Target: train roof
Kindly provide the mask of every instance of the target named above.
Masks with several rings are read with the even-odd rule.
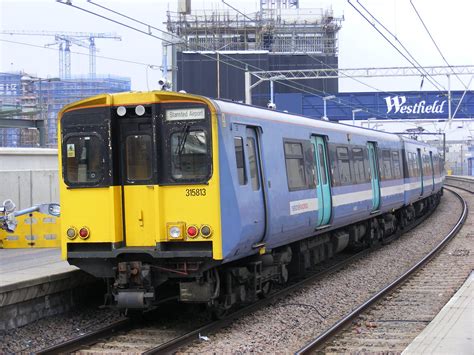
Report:
[[[290,123],[327,130],[335,132],[346,133],[348,132],[374,138],[375,139],[383,139],[387,141],[391,141],[400,142],[400,136],[390,133],[339,123],[314,119],[305,116],[278,111],[248,105],[229,101],[219,100],[211,100],[221,111],[227,114],[242,115],[254,118],[285,123]]]

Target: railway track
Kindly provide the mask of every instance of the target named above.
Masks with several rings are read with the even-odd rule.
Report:
[[[463,206],[462,213],[454,227],[450,231],[434,249],[415,265],[386,287],[379,291],[375,295],[335,323],[328,329],[309,342],[296,352],[297,354],[322,353],[341,353],[358,351],[379,352],[383,353],[392,349],[387,349],[387,343],[393,348],[398,340],[406,341],[407,337],[412,337],[413,332],[410,328],[417,323],[422,325],[421,330],[431,320],[421,315],[416,316],[412,313],[412,319],[384,319],[374,322],[370,312],[377,312],[378,309],[391,307],[398,308],[403,307],[407,308],[412,307],[414,312],[419,312],[420,306],[426,299],[421,299],[418,304],[410,303],[410,294],[423,292],[423,287],[419,288],[413,286],[422,283],[427,283],[424,291],[437,291],[436,285],[439,286],[440,280],[432,277],[430,282],[425,280],[420,281],[415,274],[418,271],[443,250],[443,249],[460,230],[468,215],[468,207],[464,198],[454,190],[446,189],[455,195],[461,202]],[[397,297],[394,293],[403,284],[407,291],[407,295],[404,300],[398,299],[388,306],[392,299]],[[388,341],[386,333],[391,328],[392,333],[398,333]],[[367,335],[367,329],[372,329],[370,338]],[[381,299],[390,294],[382,303],[378,303]],[[462,254],[463,251],[458,249],[453,252]],[[366,348],[363,344],[371,344]],[[442,264],[446,269],[446,263]],[[381,322],[386,324],[380,326]],[[368,312],[362,315],[364,311]],[[399,349],[392,350],[399,351]]]
[[[445,184],[446,186],[455,187],[462,190],[467,192],[472,193],[474,192],[474,179],[473,177],[451,176],[446,176]]]
[[[73,352],[85,354],[120,351],[149,354],[164,353],[171,353],[199,339],[201,334],[209,334],[227,326],[236,320],[268,305],[303,287],[340,270],[381,246],[376,246],[371,249],[367,249],[344,259],[340,261],[336,259],[321,265],[319,269],[303,279],[288,286],[272,293],[265,298],[240,309],[217,321],[198,324],[194,323],[194,327],[189,324],[183,325],[178,323],[173,326],[168,325],[160,326],[144,326],[128,320],[123,320],[102,329],[50,347],[39,352],[39,354],[68,353]],[[428,214],[418,220],[403,232],[413,229],[430,216]],[[189,331],[184,331],[188,327],[193,328]]]

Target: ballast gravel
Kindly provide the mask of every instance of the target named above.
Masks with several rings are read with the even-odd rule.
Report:
[[[456,223],[461,211],[461,206],[457,198],[446,191],[437,209],[429,218],[417,227],[391,243],[371,253],[366,257],[327,277],[295,292],[288,297],[234,322],[231,326],[212,334],[205,334],[210,340],[195,343],[183,349],[180,353],[209,353],[213,354],[228,353],[291,353],[299,349],[346,314],[369,298],[376,292],[390,283],[416,263],[436,245]]]
[[[292,352],[298,349],[341,317],[405,271],[430,251],[455,223],[460,213],[461,207],[457,199],[449,193],[445,193],[438,208],[425,222],[409,233],[340,271],[295,292],[290,296],[252,314],[240,319],[230,326],[214,334],[200,334],[210,339],[196,343],[182,350],[183,353],[209,353]],[[114,322],[122,317],[116,310],[102,309],[95,307],[85,307],[68,313],[47,318],[17,329],[0,332],[0,353],[30,353],[78,335],[97,329]]]

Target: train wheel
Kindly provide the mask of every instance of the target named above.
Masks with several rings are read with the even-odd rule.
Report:
[[[212,320],[218,320],[222,319],[226,317],[229,311],[229,308],[226,308],[222,306],[213,306],[208,310],[210,311],[210,315]]]
[[[267,297],[271,291],[273,287],[273,285],[272,281],[267,281],[263,283],[262,286],[261,292],[258,294],[259,298],[261,298],[262,299]]]

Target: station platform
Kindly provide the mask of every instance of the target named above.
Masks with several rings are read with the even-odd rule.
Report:
[[[470,355],[474,354],[474,270],[463,285],[422,332],[413,341],[402,353],[402,355],[437,354],[445,354]]]
[[[19,283],[28,283],[32,284],[40,282],[45,278],[49,278],[66,273],[77,270],[77,268],[68,264],[66,261],[61,260],[61,250],[57,248],[49,248],[41,249],[29,248],[27,249],[0,249],[0,290]]]
[[[65,261],[61,260],[60,249],[55,248],[0,249],[0,330],[15,328],[32,322],[38,319],[64,311],[71,307],[74,303],[73,293],[79,288],[94,281],[93,278]]]

